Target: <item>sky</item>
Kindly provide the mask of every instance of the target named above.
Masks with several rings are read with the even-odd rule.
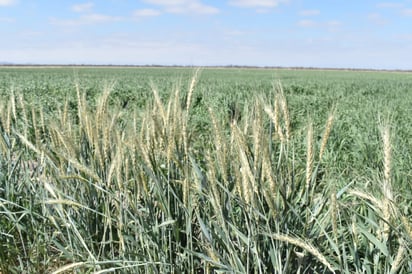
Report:
[[[0,62],[23,64],[168,65],[207,66],[222,66],[227,65],[340,68],[389,69],[412,69],[412,0],[396,1],[346,0],[202,0],[97,0],[74,1],[62,0],[57,1],[33,0],[0,0]]]

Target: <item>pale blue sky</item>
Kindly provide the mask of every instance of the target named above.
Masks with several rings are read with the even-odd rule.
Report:
[[[202,66],[209,65],[303,66],[308,67],[362,68],[387,69],[412,69],[412,0],[394,1],[346,0],[224,0],[220,1],[200,0],[114,0],[86,1],[0,0],[0,62],[51,64],[118,64],[141,65],[149,64]]]

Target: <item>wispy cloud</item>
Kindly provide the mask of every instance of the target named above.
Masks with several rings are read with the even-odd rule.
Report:
[[[377,25],[386,25],[388,22],[388,20],[383,17],[380,13],[370,13],[367,18],[368,18],[369,21]]]
[[[13,5],[17,3],[17,0],[0,0],[0,6],[9,6]]]
[[[95,3],[89,2],[86,3],[78,4],[72,6],[72,10],[79,13],[91,11],[90,10],[93,8],[94,4]]]
[[[198,0],[144,0],[144,2],[150,4],[155,5],[160,7],[162,11],[167,12],[165,13],[186,14],[216,14],[220,12],[220,10],[213,6],[207,5]]]
[[[229,3],[230,5],[234,6],[250,8],[272,8],[276,7],[282,3],[288,2],[288,0],[230,0]]]
[[[403,9],[401,13],[406,16],[412,16],[412,9]]]
[[[337,20],[330,20],[332,21],[327,21],[325,24],[327,27],[332,28],[340,27],[342,24],[342,22]]]
[[[399,8],[403,7],[403,4],[402,3],[388,2],[382,2],[375,5],[379,8]]]
[[[397,35],[396,38],[402,41],[407,42],[408,42],[412,41],[412,34],[404,34],[400,35]]]
[[[13,23],[17,21],[13,18],[7,17],[0,17],[0,23]]]
[[[404,3],[390,2],[383,2],[377,4],[377,7],[383,9],[389,9],[394,10],[400,14],[400,15],[407,16],[412,16],[412,8],[408,8]],[[411,2],[412,2],[412,1],[408,1]]]
[[[343,24],[339,21],[335,20],[323,22],[315,21],[316,20],[302,19],[304,20],[300,20],[297,22],[297,26],[305,28],[314,28],[312,27],[322,28],[332,32],[338,30],[338,28]]]
[[[303,10],[299,12],[299,15],[302,16],[316,16],[320,14],[320,12],[321,11],[317,10],[311,9],[313,10]]]
[[[82,16],[82,18],[85,22],[92,23],[101,23],[110,22],[121,21],[122,19],[122,17],[106,15],[102,14],[87,14],[89,15]]]
[[[298,26],[303,27],[314,27],[318,25],[318,23],[312,20],[308,20],[304,19],[306,20],[299,20],[297,23]]]
[[[165,6],[183,5],[189,3],[187,2],[192,2],[194,1],[182,0],[144,0],[144,2],[151,4]]]
[[[138,17],[152,17],[161,15],[161,11],[160,11],[156,9],[150,9],[146,8],[148,9],[140,9],[136,10],[133,12],[133,16]]]
[[[123,17],[113,16],[101,14],[95,14],[90,14],[84,15],[76,19],[62,20],[63,19],[52,18],[50,19],[50,23],[54,25],[67,26],[75,26],[86,25],[97,24],[110,23],[119,21],[123,21]]]

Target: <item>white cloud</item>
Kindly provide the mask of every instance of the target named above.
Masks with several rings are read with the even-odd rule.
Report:
[[[299,12],[299,15],[302,16],[316,16],[320,14],[320,11],[318,10],[303,10]]]
[[[186,13],[191,14],[195,13],[196,14],[216,14],[220,12],[218,8],[204,4],[198,0],[144,0],[146,3],[154,5],[160,6],[164,12],[171,13]]]
[[[403,9],[402,12],[402,14],[408,16],[412,16],[412,9]]]
[[[133,14],[136,17],[152,17],[161,15],[161,12],[159,10],[153,9],[139,9],[134,11]]]
[[[13,23],[17,21],[13,18],[7,17],[0,17],[0,23]]]
[[[326,22],[326,25],[329,27],[337,27],[342,25],[342,24],[341,22],[336,20],[334,20]]]
[[[85,22],[92,23],[101,23],[119,21],[123,19],[120,17],[107,15],[101,14],[89,14],[81,17]]]
[[[240,7],[244,7],[248,8],[249,7],[254,8],[258,7],[262,8],[272,8],[277,7],[279,4],[284,3],[289,1],[287,0],[232,0],[228,2],[231,5]]]
[[[182,0],[144,0],[144,2],[151,4],[163,6],[170,6],[183,5],[194,1]]]
[[[407,8],[405,4],[401,3],[391,2],[384,2],[377,4],[378,9],[379,8],[392,9],[398,12],[402,15],[405,16],[412,16],[412,8]],[[412,1],[408,1],[411,2],[412,2]]]
[[[386,2],[381,2],[383,3],[378,3],[377,6],[379,8],[399,8],[403,7],[403,4],[402,3]]]
[[[123,20],[123,18],[122,17],[112,16],[101,14],[86,14],[88,15],[84,15],[77,19],[65,20],[54,18],[50,18],[50,23],[54,25],[67,26],[77,26],[84,25],[99,24],[106,23],[115,22]]]
[[[247,34],[247,32],[239,30],[228,30],[224,32],[225,36],[232,38],[233,37],[239,36],[243,36]]]
[[[395,38],[402,41],[403,42],[408,42],[408,44],[411,40],[412,42],[412,34],[401,34],[403,35],[399,35],[395,36]]]
[[[388,22],[388,20],[383,17],[380,13],[370,13],[367,18],[368,18],[369,21],[377,25],[386,25]]]
[[[319,24],[312,20],[301,20],[297,22],[297,25],[301,27],[314,27],[318,25]]]
[[[308,19],[298,20],[297,24],[299,27],[310,28],[314,27],[326,29],[328,31],[333,32],[337,30],[342,24],[340,21],[332,20],[333,21],[320,22]]]
[[[338,29],[342,26],[342,22],[335,20],[331,20],[333,21],[329,21],[325,23],[325,28],[326,26],[327,31],[331,32],[335,32],[340,30]]]
[[[186,6],[176,6],[166,9],[167,12],[174,13],[187,13],[206,14],[216,14],[220,12],[219,9],[212,6],[208,6],[203,4],[199,2],[193,2]]]
[[[93,8],[94,4],[95,3],[89,2],[86,3],[78,4],[72,6],[72,10],[76,12],[80,12],[79,13],[90,11]]]
[[[9,6],[13,5],[17,3],[17,0],[0,0],[0,6]]]

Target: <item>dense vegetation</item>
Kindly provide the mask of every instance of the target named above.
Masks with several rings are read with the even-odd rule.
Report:
[[[404,273],[412,271],[412,223],[410,182],[412,178],[412,117],[409,112],[412,101],[412,74],[383,72],[264,70],[254,69],[207,69],[201,70],[168,68],[0,68],[0,273],[121,272],[126,273]]]

